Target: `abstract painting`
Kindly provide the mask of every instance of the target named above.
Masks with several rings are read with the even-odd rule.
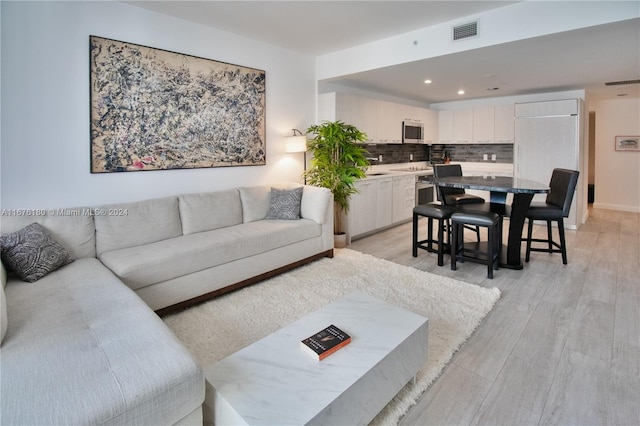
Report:
[[[265,71],[94,36],[90,37],[91,173],[261,165],[265,165]]]

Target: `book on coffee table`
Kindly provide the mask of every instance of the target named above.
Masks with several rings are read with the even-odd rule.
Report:
[[[306,352],[310,354],[317,360],[322,360],[339,349],[345,346],[351,342],[351,337],[339,328],[332,324],[319,332],[301,341],[301,348]]]

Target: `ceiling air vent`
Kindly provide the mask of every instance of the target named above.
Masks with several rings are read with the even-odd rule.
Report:
[[[477,21],[464,24],[453,27],[453,41],[474,37],[478,35],[478,25]]]
[[[607,86],[614,86],[625,85],[636,84],[640,84],[640,79],[634,79],[632,80],[626,80],[609,82],[605,82],[604,85]]]

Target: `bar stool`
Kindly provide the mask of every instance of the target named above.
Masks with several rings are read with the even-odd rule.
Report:
[[[493,212],[475,212],[467,211],[461,212],[459,211],[451,215],[452,228],[451,245],[451,269],[456,271],[456,264],[457,260],[463,261],[467,260],[487,265],[487,278],[493,279],[493,268],[498,269],[498,264],[500,257],[502,243],[501,240],[501,216]],[[487,250],[481,250],[481,243],[476,243],[476,249],[464,248],[464,228],[468,225],[487,228],[488,232]],[[471,256],[465,252],[469,252],[475,256]]]
[[[527,212],[528,224],[528,231],[526,239],[526,256],[525,261],[529,263],[531,251],[553,253],[561,253],[563,264],[567,265],[567,257],[563,218],[568,217],[579,175],[579,171],[557,168],[553,170],[550,183],[550,191],[547,196],[545,202],[532,202]],[[532,238],[534,220],[545,220],[547,227],[547,239]],[[553,220],[557,223],[559,242],[554,241],[552,231],[552,224]],[[531,242],[543,243],[548,247],[532,247]]]
[[[444,241],[444,229],[448,227],[448,223],[449,219],[456,210],[452,207],[433,203],[417,205],[413,210],[413,238],[412,253],[413,257],[417,257],[417,249],[420,248],[438,254],[438,265],[442,267],[444,263],[443,258],[446,244]],[[428,217],[428,223],[427,239],[423,240],[418,240],[418,221],[419,217]],[[433,237],[433,220],[438,220],[438,228],[437,241]],[[433,248],[433,244],[437,244],[437,250]]]

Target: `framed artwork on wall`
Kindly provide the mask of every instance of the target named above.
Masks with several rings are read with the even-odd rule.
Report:
[[[640,136],[615,136],[615,150],[620,151],[640,151]]]
[[[90,35],[90,97],[91,169],[92,173],[262,165],[266,164],[265,122],[266,118],[265,94],[265,71]]]

